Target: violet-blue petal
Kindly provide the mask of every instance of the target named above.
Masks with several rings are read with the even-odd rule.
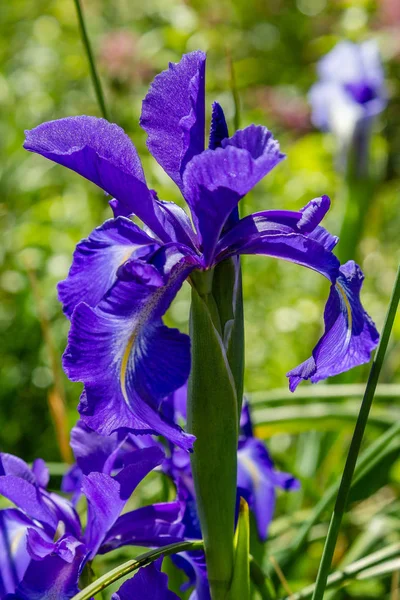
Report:
[[[197,248],[198,244],[198,237],[192,226],[190,219],[184,210],[179,206],[173,202],[169,202],[157,199],[156,201],[159,209],[159,218],[165,231],[172,240],[181,244],[184,244],[193,250]]]
[[[156,76],[143,102],[140,124],[148,136],[147,145],[151,153],[158,162],[179,187],[182,188],[182,175],[188,162],[196,155],[204,150],[205,120],[205,69],[206,55],[200,51],[195,51],[183,56],[178,64],[170,63],[169,68]]]
[[[78,593],[78,582],[79,572],[82,562],[84,551],[84,546],[78,541],[72,538],[65,540],[60,540],[55,546],[54,553],[50,554],[41,560],[32,560],[29,565],[20,584],[11,598],[15,600],[68,600]],[[65,549],[67,543],[69,550],[69,558],[66,560],[60,556],[66,556]]]
[[[242,437],[247,438],[254,437],[253,426],[252,422],[251,417],[250,409],[248,400],[245,397],[244,399],[241,412],[240,421],[240,430]]]
[[[41,530],[37,528],[31,528],[28,530],[27,541],[27,549],[29,554],[33,560],[40,560],[52,554],[56,554],[66,562],[73,562],[75,555],[76,540],[74,537],[64,535],[56,541],[50,538]]]
[[[82,492],[86,496],[88,504],[88,520],[85,535],[86,545],[89,551],[89,558],[93,559],[102,544],[109,529],[113,526],[137,485],[148,473],[162,462],[164,454],[158,447],[139,449],[131,459],[130,465],[123,469],[114,478],[104,473],[93,472],[82,478]]]
[[[133,258],[142,258],[154,251],[160,245],[150,237],[130,220],[124,217],[120,217],[116,219],[110,219],[97,228],[85,239],[79,242],[74,253],[72,265],[67,278],[58,284],[59,298],[63,305],[63,309],[67,316],[71,316],[74,309],[79,302],[85,302],[90,306],[96,306],[115,281],[118,268],[127,260]]]
[[[364,277],[360,268],[353,261],[349,261],[344,265],[340,267],[340,273],[336,281],[332,284],[324,315],[325,327],[324,334],[314,349],[311,357],[306,361],[288,373],[291,391],[294,391],[301,380],[309,379],[314,383],[326,378],[343,372],[369,361],[373,350],[377,346],[379,335],[373,322],[362,306],[360,299],[360,291]]]
[[[88,474],[93,471],[104,472],[104,466],[108,459],[118,447],[120,443],[117,432],[108,436],[100,436],[97,432],[92,430],[82,421],[80,421],[71,429],[70,444],[72,449],[78,466],[84,474]]]
[[[168,576],[160,571],[161,567],[162,559],[160,559],[147,566],[138,570],[134,577],[124,582],[124,583],[117,592],[113,594],[111,600],[132,600],[135,598],[142,600],[179,600],[178,596],[168,589]]]
[[[282,484],[285,480],[287,487],[284,489],[297,489],[299,485],[296,479],[287,474],[277,473],[274,468],[273,463],[263,442],[255,438],[248,438],[247,440],[240,442],[238,452],[238,468],[237,485],[239,492],[248,501],[250,509],[254,512],[258,533],[261,539],[265,541],[267,537],[269,525],[272,520],[275,508],[276,494],[275,488],[277,485],[282,488]]]
[[[11,454],[5,453],[0,453],[0,476],[4,476],[11,475],[25,480],[32,484],[38,484],[37,479],[31,468],[27,464],[27,463],[18,457]]]
[[[281,233],[266,230],[259,233],[255,233],[247,238],[231,236],[230,239],[231,245],[227,245],[227,240],[221,240],[221,250],[216,257],[218,261],[236,254],[259,254],[278,258],[304,266],[316,271],[327,277],[330,281],[334,281],[338,273],[339,263],[338,259],[320,243],[314,240],[311,236],[295,233]],[[233,228],[227,235],[234,232]]]
[[[324,130],[331,130],[345,140],[353,135],[355,126],[361,121],[365,128],[371,119],[382,111],[387,103],[387,96],[384,84],[384,75],[377,45],[373,40],[358,44],[347,41],[341,41],[330,52],[321,59],[318,65],[319,81],[310,89],[310,101],[312,108],[312,121],[318,127]]]
[[[50,476],[49,470],[44,460],[40,458],[34,460],[32,467],[32,472],[36,479],[38,485],[43,488],[46,488],[49,482]]]
[[[229,137],[228,129],[224,113],[222,108],[218,102],[214,102],[212,106],[211,124],[209,138],[209,149],[214,150],[217,148],[222,146],[222,141]],[[239,211],[237,205],[232,211],[225,224],[224,229],[229,229],[239,221]]]
[[[12,502],[19,508],[32,518],[40,522],[47,528],[54,532],[56,529],[58,521],[56,516],[50,507],[46,503],[40,489],[33,484],[19,477],[11,475],[0,476],[0,493]]]
[[[137,263],[127,264],[119,274],[120,278],[98,306],[94,309],[83,303],[79,304],[73,314],[68,346],[64,356],[64,367],[71,380],[85,382],[86,397],[80,407],[83,420],[92,428],[103,434],[109,434],[121,427],[145,433],[157,433],[165,436],[171,441],[188,449],[192,446],[193,436],[184,433],[181,428],[165,419],[159,408],[164,399],[187,380],[190,368],[190,338],[174,329],[169,329],[162,324],[161,318],[186,277],[197,264],[195,257],[187,256],[166,245],[156,252],[153,265],[141,264],[139,271]]]
[[[223,140],[229,137],[227,124],[224,113],[222,108],[218,102],[214,102],[212,106],[211,124],[210,128],[209,141],[209,149],[214,150],[219,147],[220,147]]]
[[[28,532],[28,528],[35,525],[25,514],[16,509],[5,509],[0,511],[0,598],[4,598],[5,594],[14,592],[16,588],[22,579],[24,574],[31,559],[26,548],[26,541]]]
[[[155,233],[161,237],[164,233],[157,216],[157,209],[146,183],[141,163],[137,152],[130,139],[120,127],[103,119],[86,116],[78,116],[43,123],[34,129],[26,132],[25,149],[39,154],[57,163],[70,168],[97,185],[119,201],[125,208],[124,214],[135,214]]]
[[[371,40],[360,44],[353,43],[347,40],[340,42],[327,54],[321,59],[318,65],[318,74],[322,80],[335,81],[344,84],[351,82],[362,81],[368,82],[375,89],[384,84],[384,75],[378,48],[376,42]]]
[[[129,545],[155,547],[166,545],[180,541],[184,539],[184,526],[180,521],[180,517],[182,508],[180,502],[172,502],[149,505],[121,515],[107,533],[99,551],[102,554],[123,546]]]
[[[191,587],[195,587],[191,594],[189,600],[211,600],[210,589],[207,574],[205,555],[204,551],[200,550],[201,551],[179,553],[178,555],[173,555],[172,559],[175,565],[185,573],[188,579],[181,587],[181,591],[185,591]]]
[[[275,166],[285,157],[280,153],[278,144],[266,128],[253,126],[237,132],[233,137],[223,140],[222,147],[215,150],[207,150],[193,158],[188,165],[184,174],[184,196],[190,207],[197,232],[200,238],[206,267],[211,264],[216,244],[226,222],[229,216],[237,206],[240,199],[244,196]]]

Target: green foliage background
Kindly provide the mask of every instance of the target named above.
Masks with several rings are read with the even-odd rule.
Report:
[[[164,200],[179,200],[176,188],[146,151],[144,135],[138,125],[141,101],[153,76],[187,51],[200,48],[208,52],[207,91],[209,109],[214,99],[223,104],[232,132],[235,113],[230,66],[232,62],[239,99],[241,127],[254,122],[269,126],[288,158],[244,200],[243,214],[269,208],[297,209],[314,197],[326,193],[332,198],[332,209],[325,222],[333,233],[339,232],[344,209],[344,183],[335,169],[335,140],[311,128],[306,95],[315,78],[315,62],[342,37],[357,41],[377,37],[385,64],[390,105],[374,129],[372,155],[381,179],[367,216],[366,227],[357,257],[366,275],[362,301],[380,329],[383,321],[399,257],[400,127],[400,50],[395,1],[341,0],[145,0],[85,0],[84,10],[112,118],[130,134],[142,157],[148,182]],[[38,456],[50,461],[61,460],[47,401],[54,375],[38,317],[38,308],[26,270],[33,269],[59,358],[65,346],[68,326],[57,300],[56,283],[66,276],[75,244],[111,214],[102,192],[76,175],[22,149],[23,131],[48,120],[81,113],[100,116],[79,34],[73,0],[16,0],[0,4],[0,242],[0,369],[0,450],[20,455],[28,461]],[[285,372],[308,357],[320,333],[328,283],[305,269],[258,256],[243,259],[246,332],[246,389],[250,394],[287,386]],[[340,473],[353,422],[327,424],[330,434],[320,435],[311,416],[304,435],[292,426],[293,435],[275,425],[269,445],[279,467],[294,472],[302,479],[303,491],[281,502],[280,513],[300,516],[320,495],[328,483]],[[400,468],[397,451],[385,469],[384,481],[372,481],[372,492],[397,502]],[[399,383],[400,323],[397,319],[381,382]],[[189,290],[184,288],[167,315],[167,322],[186,330],[189,305]],[[69,383],[63,375],[67,398],[69,428],[75,423],[81,385]],[[363,588],[361,583],[343,597],[381,598],[384,588]],[[364,383],[369,367],[361,367],[336,379],[336,383]],[[398,397],[378,408],[391,420],[398,410]],[[346,546],[364,527],[357,519],[350,524]],[[318,539],[307,557],[316,560],[322,550]],[[305,580],[316,566],[299,567]],[[377,431],[371,427],[367,437],[372,440]]]

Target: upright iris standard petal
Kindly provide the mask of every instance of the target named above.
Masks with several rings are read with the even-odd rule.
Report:
[[[168,589],[168,576],[160,571],[162,559],[159,559],[148,566],[140,569],[133,578],[126,581],[117,592],[112,595],[112,600],[132,600],[135,598],[142,600],[179,600],[178,596]]]
[[[139,157],[135,148],[131,141],[121,128],[102,119],[85,116],[78,116],[44,123],[32,130],[26,132],[25,149],[39,154],[57,163],[72,169],[104,190],[119,201],[119,214],[135,214],[158,235],[166,234],[158,221],[157,209],[147,185]]]
[[[159,246],[158,242],[151,238],[130,220],[124,217],[120,217],[116,219],[111,219],[95,229],[89,236],[78,244],[74,253],[73,262],[66,280],[60,282],[58,286],[59,298],[63,305],[64,311],[70,318],[74,309],[79,302],[84,302],[90,306],[96,306],[115,281],[117,272],[120,266],[129,259],[145,257]]]
[[[229,216],[240,200],[244,196],[275,166],[284,158],[279,149],[279,145],[273,138],[271,133],[264,127],[251,126],[243,130],[239,131],[231,138],[223,140],[222,147],[215,150],[207,150],[192,159],[188,165],[184,174],[184,196],[191,209],[193,219],[201,241],[205,265],[209,265],[212,261],[214,251],[220,235]]]
[[[169,65],[169,69],[156,76],[143,102],[142,113],[140,123],[148,135],[147,145],[151,153],[158,162],[178,186],[182,189],[182,175],[188,162],[196,155],[204,150],[205,122],[205,69],[206,55],[200,51],[196,51],[191,53],[184,55],[179,63]]]
[[[185,256],[173,247],[164,246],[152,258],[154,265],[138,261],[128,262],[120,273],[120,277],[100,304],[94,309],[83,303],[78,305],[73,315],[68,347],[64,356],[64,366],[70,378],[85,383],[86,397],[80,408],[84,421],[99,433],[108,434],[121,427],[148,433],[155,432],[188,449],[193,444],[193,437],[183,433],[180,428],[162,416],[161,407],[163,400],[186,381],[190,368],[190,338],[174,329],[169,329],[162,324],[161,318],[189,273],[197,264],[197,259],[192,255]]]
[[[211,124],[210,128],[209,141],[209,149],[214,150],[222,145],[222,141],[229,137],[227,124],[223,110],[221,106],[218,102],[214,102],[212,106]]]
[[[343,372],[369,361],[372,352],[377,345],[379,336],[374,324],[361,305],[360,292],[364,277],[359,267],[352,260],[341,267],[339,275],[332,285],[324,313],[325,331],[309,359],[288,373],[291,391],[295,390],[300,381],[309,379],[314,383],[326,378]]]

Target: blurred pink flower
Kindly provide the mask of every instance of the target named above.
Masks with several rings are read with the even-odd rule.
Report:
[[[152,74],[152,69],[150,64],[147,60],[140,56],[139,50],[138,39],[136,35],[127,30],[115,30],[104,36],[101,42],[99,55],[101,63],[110,78],[120,83],[135,83],[144,81],[150,78]]]
[[[261,108],[279,124],[285,128],[297,131],[302,133],[311,129],[309,110],[306,100],[300,97],[290,95],[285,89],[264,86],[252,90],[248,97],[248,101],[255,107]]]
[[[400,23],[400,4],[399,0],[379,0],[379,15],[381,23],[388,26],[393,26]]]

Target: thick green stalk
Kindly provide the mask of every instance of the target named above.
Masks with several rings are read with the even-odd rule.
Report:
[[[234,558],[234,528],[236,493],[238,429],[237,401],[235,383],[231,372],[220,332],[221,323],[211,291],[212,281],[212,274],[197,272],[193,278],[190,329],[192,348],[192,365],[188,391],[188,428],[196,437],[191,461],[196,494],[197,505],[204,542],[211,592],[213,600],[224,600],[229,598],[229,590],[233,574]]]
[[[393,324],[399,303],[400,293],[400,267],[399,267],[381,338],[370,372],[364,396],[344,469],[343,474],[329,528],[313,594],[312,600],[322,600],[326,586],[328,576],[344,512],[346,508],[354,472],[365,429],[380,373],[384,360]]]
[[[94,596],[109,586],[123,577],[134,572],[140,568],[148,565],[162,556],[166,556],[186,551],[196,551],[202,549],[203,545],[203,541],[193,541],[191,542],[182,542],[176,543],[160,548],[145,553],[132,560],[126,562],[107,573],[86,587],[72,598],[72,600],[89,600]]]
[[[74,0],[83,44],[86,52],[89,64],[91,76],[97,99],[102,116],[109,121],[109,117],[105,101],[100,79],[98,75],[94,57],[87,31],[84,17],[81,5],[80,0]]]

